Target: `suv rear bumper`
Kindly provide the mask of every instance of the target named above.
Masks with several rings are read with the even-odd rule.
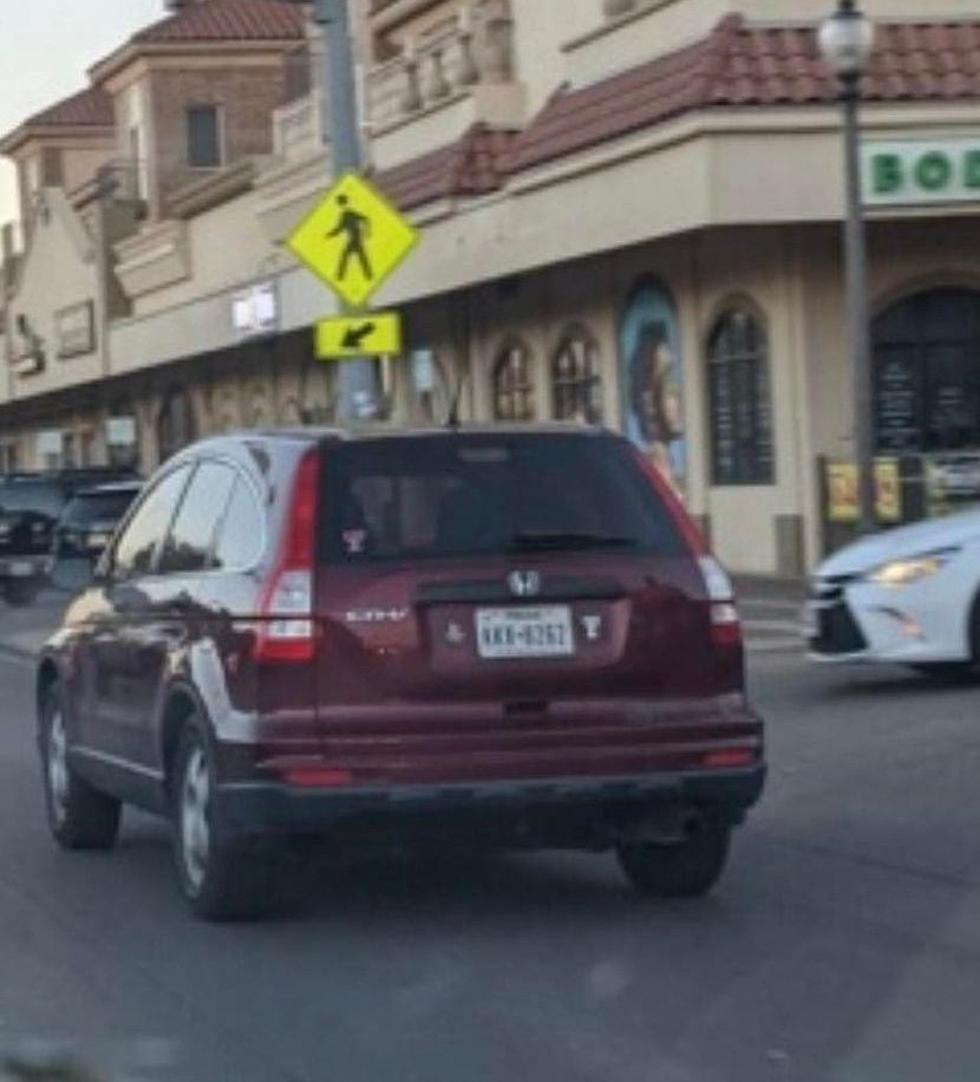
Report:
[[[0,556],[0,578],[19,578],[23,579],[46,578],[50,573],[52,562],[50,555],[39,555],[35,554],[20,556]]]
[[[348,790],[302,790],[271,782],[228,783],[219,787],[216,797],[216,823],[224,839],[283,834],[325,836],[342,836],[352,831],[400,835],[403,828],[419,828],[423,834],[486,836],[489,826],[504,845],[510,842],[543,848],[562,844],[567,839],[574,847],[587,834],[597,849],[613,844],[625,822],[686,809],[710,812],[735,823],[760,799],[766,776],[764,763],[749,768],[618,777],[519,780],[487,783],[461,783]]]

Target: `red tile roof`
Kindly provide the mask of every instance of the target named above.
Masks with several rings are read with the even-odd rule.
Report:
[[[235,41],[289,40],[303,38],[305,18],[302,5],[291,0],[209,0],[203,3],[192,3],[164,19],[135,34],[131,40],[134,45],[147,44],[204,43]]]
[[[512,132],[492,129],[478,123],[458,141],[379,174],[375,179],[384,192],[402,209],[411,209],[439,199],[485,194],[500,188],[505,178],[503,166],[515,136]]]
[[[736,15],[723,19],[705,40],[584,88],[562,88],[514,143],[509,167],[514,173],[655,125],[690,110],[716,107],[788,105],[831,102],[838,91],[819,55],[812,27],[753,27]],[[866,101],[879,102],[980,100],[980,25],[980,21],[956,23],[879,24],[876,47],[863,89]]]
[[[32,131],[39,129],[64,128],[76,129],[80,128],[103,129],[111,128],[115,123],[111,98],[100,88],[87,88],[46,108],[30,117],[16,128],[0,137],[0,154],[9,155],[30,138]]]
[[[23,127],[111,127],[114,122],[112,102],[108,94],[98,88],[87,88],[54,104],[31,117],[24,123]]]

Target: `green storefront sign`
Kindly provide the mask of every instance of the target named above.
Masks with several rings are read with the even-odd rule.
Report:
[[[869,206],[946,204],[951,203],[980,202],[980,135],[973,137],[955,139],[924,141],[867,142],[862,145],[862,182],[864,203]]]

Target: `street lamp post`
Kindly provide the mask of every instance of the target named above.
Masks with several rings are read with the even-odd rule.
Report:
[[[876,527],[871,357],[868,296],[866,239],[862,208],[859,126],[860,83],[875,40],[873,23],[857,8],[857,0],[839,0],[837,9],[819,28],[819,46],[824,59],[839,80],[843,115],[846,173],[846,210],[844,235],[848,321],[848,345],[853,367],[854,427],[858,493],[859,529],[862,534],[873,532]]]

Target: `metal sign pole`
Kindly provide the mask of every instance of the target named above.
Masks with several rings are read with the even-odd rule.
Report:
[[[323,115],[324,141],[329,150],[334,178],[350,171],[360,171],[362,164],[351,30],[347,0],[315,0],[315,19],[324,31],[326,40]],[[377,409],[379,402],[377,371],[373,362],[363,358],[344,361],[338,368],[339,410],[343,421],[363,419]]]

